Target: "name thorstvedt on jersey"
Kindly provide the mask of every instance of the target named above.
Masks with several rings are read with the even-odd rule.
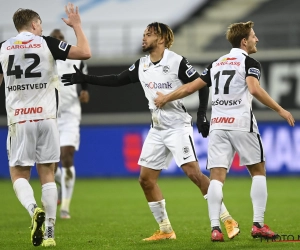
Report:
[[[24,90],[41,89],[42,89],[47,87],[47,83],[36,83],[34,84],[24,84],[9,86],[7,87],[8,91],[13,91]]]

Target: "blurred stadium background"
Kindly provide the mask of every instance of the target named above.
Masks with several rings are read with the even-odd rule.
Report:
[[[231,22],[244,22],[250,20],[255,22],[254,29],[259,39],[258,52],[252,56],[260,61],[263,69],[261,83],[271,96],[285,108],[292,112],[297,121],[300,122],[300,17],[299,13],[300,1],[296,0],[171,0],[73,0],[74,4],[79,6],[84,28],[92,48],[92,58],[87,61],[90,75],[118,74],[129,67],[143,55],[141,48],[142,34],[149,23],[156,21],[169,24],[175,32],[175,43],[171,49],[184,56],[201,72],[209,62],[230,51],[230,44],[225,38],[225,30]],[[142,145],[150,124],[150,117],[146,100],[141,86],[134,85],[117,88],[111,88],[90,86],[90,103],[83,106],[83,114],[81,130],[81,143],[79,152],[75,155],[75,164],[78,177],[122,177],[137,176],[139,172],[137,162]],[[258,121],[264,145],[267,162],[267,171],[269,175],[284,175],[291,176],[300,175],[300,125],[291,128],[273,112],[254,101],[254,113]],[[49,35],[54,28],[61,28],[70,44],[75,44],[75,37],[72,30],[64,24],[60,17],[65,17],[64,10],[67,0],[42,1],[21,0],[10,0],[1,5],[0,40],[2,41],[17,34],[12,22],[13,13],[19,8],[29,8],[39,12],[43,22],[43,35]],[[0,178],[9,178],[6,151],[6,137],[7,133],[5,107],[4,86],[0,90],[0,157],[1,161]],[[205,172],[207,141],[200,136],[195,127],[194,134],[196,148],[202,170]],[[197,93],[184,100],[189,112],[196,120],[196,111],[198,106]],[[230,175],[247,175],[246,169],[239,167],[238,157],[233,163]],[[163,175],[170,176],[174,175],[181,176],[181,171],[173,161],[170,167]]]

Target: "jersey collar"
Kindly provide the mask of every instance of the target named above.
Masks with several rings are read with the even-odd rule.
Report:
[[[148,56],[147,65],[149,65],[149,67],[153,65],[155,66],[153,67],[163,66],[167,65],[167,59],[170,52],[167,48],[164,51],[163,57],[160,61],[160,62],[155,65],[151,62],[150,57],[151,56]]]
[[[29,37],[34,36],[36,36],[32,33],[27,31],[23,31],[19,33],[18,33],[16,37],[25,36],[31,36]]]
[[[246,51],[239,48],[232,48],[230,52],[231,53],[238,54],[242,53],[248,56],[248,53]]]

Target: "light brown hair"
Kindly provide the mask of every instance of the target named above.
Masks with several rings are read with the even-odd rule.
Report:
[[[53,37],[59,40],[64,41],[65,41],[65,38],[63,34],[60,29],[55,29],[50,33],[50,37]]]
[[[158,22],[154,22],[150,24],[146,27],[149,29],[153,28],[154,31],[157,35],[165,40],[165,47],[169,49],[172,45],[174,41],[174,35],[172,30],[168,25],[161,23]]]
[[[250,21],[249,21],[245,23],[239,22],[241,23],[234,23],[229,26],[226,33],[226,37],[227,39],[231,44],[233,48],[240,48],[240,45],[241,41],[243,38],[248,39],[250,32],[254,25],[254,22]]]
[[[20,8],[14,13],[13,18],[13,20],[15,27],[17,30],[18,31],[22,30],[25,27],[29,27],[29,26],[32,21],[41,20],[41,19],[38,13],[30,9],[24,9]]]

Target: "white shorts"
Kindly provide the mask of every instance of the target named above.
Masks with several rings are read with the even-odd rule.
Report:
[[[59,135],[57,126],[56,119],[48,119],[44,120],[32,121],[27,121],[23,123],[16,123],[9,126],[8,129],[9,129],[7,139],[7,149],[9,162],[9,166],[32,166],[36,163],[48,163],[59,162],[60,156]]]
[[[74,116],[69,116],[71,115],[66,116],[62,113],[60,118],[58,118],[58,125],[60,140],[60,145],[61,147],[66,146],[71,146],[75,147],[76,152],[79,148],[80,140],[80,119]]]
[[[258,163],[265,161],[265,158],[262,144],[261,139],[259,134],[252,132],[237,131],[219,130],[212,130],[209,135],[208,152],[208,156],[207,169],[219,167],[230,169],[234,156],[237,151],[240,159],[240,165],[250,165]]]
[[[180,167],[184,164],[190,162],[197,161],[197,158],[194,147],[193,133],[193,129],[191,126],[182,128],[174,129],[160,130],[153,128],[150,129],[143,146],[141,154],[138,163],[141,167],[142,166],[157,170],[167,169],[170,164],[173,155],[177,165]]]

